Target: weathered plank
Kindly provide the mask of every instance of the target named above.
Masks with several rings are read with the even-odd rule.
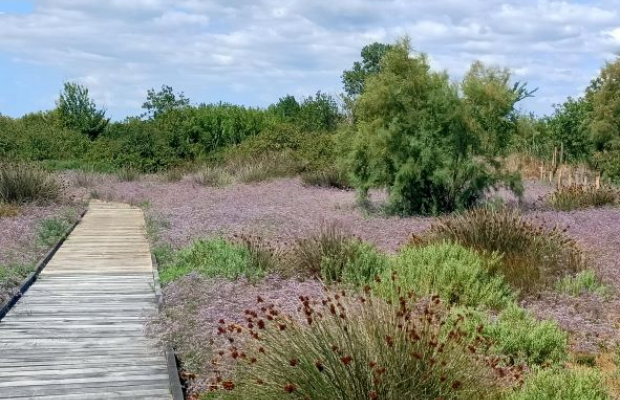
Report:
[[[144,336],[144,320],[157,309],[154,287],[153,270],[142,211],[127,205],[94,201],[90,206],[89,211],[49,262],[37,281],[0,323],[0,399],[84,399],[88,400],[119,399],[171,399],[166,358],[162,350]]]

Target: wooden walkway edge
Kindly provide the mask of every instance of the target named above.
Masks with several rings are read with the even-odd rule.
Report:
[[[142,210],[122,204],[93,201],[84,217],[49,262],[36,281],[0,323],[0,399],[84,400],[115,399],[171,400],[168,364],[164,351],[144,336],[144,322],[149,315],[157,311],[153,265]]]

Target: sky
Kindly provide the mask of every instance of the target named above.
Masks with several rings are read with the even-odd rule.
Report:
[[[251,106],[267,106],[287,94],[303,97],[320,90],[335,96],[342,92],[341,74],[359,58],[361,47],[375,41],[390,43],[408,34],[415,50],[427,53],[434,69],[448,71],[454,80],[459,80],[475,60],[510,68],[516,81],[527,82],[530,88],[539,87],[535,97],[521,106],[523,110],[541,115],[551,113],[553,104],[562,102],[569,96],[578,96],[607,61],[612,61],[620,51],[620,0],[575,0],[571,1],[531,0],[194,0],[0,0],[0,114],[17,117],[29,112],[53,108],[64,82],[72,81],[87,85],[95,101],[115,120],[140,113],[148,89],[169,85],[187,95],[194,103],[229,102]]]

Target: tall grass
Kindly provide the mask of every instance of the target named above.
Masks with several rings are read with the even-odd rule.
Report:
[[[617,189],[610,187],[602,187],[598,189],[592,186],[580,185],[558,187],[556,190],[545,198],[546,203],[554,209],[562,211],[568,211],[593,207],[599,207],[615,205],[618,201],[619,194]]]
[[[224,186],[232,182],[232,177],[223,169],[219,167],[205,167],[200,170],[196,173],[191,176],[192,182],[202,186],[209,187],[217,187]]]
[[[313,186],[329,188],[346,189],[351,189],[352,185],[346,173],[336,168],[331,168],[322,170],[305,172],[301,176],[302,184],[309,186]]]
[[[20,204],[30,202],[47,202],[59,200],[62,194],[62,187],[59,182],[48,173],[42,170],[22,164],[0,164],[0,202]]]
[[[555,290],[561,293],[568,294],[574,296],[578,296],[584,293],[594,293],[603,296],[609,294],[610,289],[601,283],[594,270],[585,270],[573,276],[567,276],[558,281],[555,286]]]
[[[5,218],[18,216],[20,212],[20,208],[18,205],[9,203],[5,203],[1,201],[0,202],[0,218]]]
[[[524,219],[518,211],[506,209],[497,210],[477,209],[465,213],[444,218],[432,226],[428,232],[420,237],[414,237],[411,242],[415,245],[449,241],[457,243],[485,254],[499,253],[503,258],[497,269],[512,286],[523,294],[535,292],[553,285],[558,279],[575,274],[585,269],[587,265],[584,255],[575,242],[569,238],[558,228],[546,229]]]
[[[306,320],[302,323],[284,316],[276,307],[259,303],[260,311],[246,311],[247,326],[222,323],[219,328],[221,334],[230,337],[231,342],[245,344],[240,348],[234,345],[217,362],[236,362],[238,370],[233,380],[215,380],[214,387],[230,390],[221,398],[269,400],[296,398],[300,399],[331,400],[385,399],[390,400],[415,399],[480,399],[497,398],[512,377],[511,370],[501,365],[497,359],[488,359],[482,356],[486,342],[469,342],[457,324],[444,339],[441,333],[445,322],[440,301],[436,298],[424,302],[406,298],[393,306],[371,296],[360,297],[333,292],[320,303],[300,296],[300,309]],[[499,378],[507,374],[510,378]]]

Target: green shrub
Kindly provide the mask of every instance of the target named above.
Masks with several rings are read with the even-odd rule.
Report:
[[[586,270],[580,272],[573,276],[568,276],[561,279],[555,286],[556,291],[574,296],[578,296],[585,292],[598,294],[603,296],[609,293],[609,289],[601,283],[599,279],[596,275],[595,271],[591,270]]]
[[[567,356],[568,335],[552,320],[539,321],[528,312],[516,305],[512,305],[498,315],[498,319],[485,325],[483,334],[494,342],[494,350],[501,354],[510,356],[519,362],[525,362],[530,365],[535,364],[542,365],[546,363],[558,364],[566,360]]]
[[[557,368],[559,369],[542,369],[533,371],[531,376],[527,379],[524,387],[520,390],[509,397],[509,400],[611,400],[612,398],[605,387],[603,380],[599,372],[595,370],[585,369],[571,370]]]
[[[253,262],[250,252],[246,247],[234,244],[221,238],[216,238],[205,240],[197,240],[189,246],[180,250],[173,255],[170,262],[160,265],[160,278],[163,284],[168,283],[188,274],[194,272],[206,277],[223,277],[229,279],[237,279],[243,276],[249,279],[257,279],[265,276],[266,271],[261,268],[264,267]]]
[[[572,185],[558,188],[551,194],[545,197],[546,203],[554,209],[562,211],[568,211],[593,207],[601,207],[616,204],[618,199],[618,191],[611,187],[602,187],[599,189],[591,186],[579,185]]]
[[[479,399],[498,398],[507,381],[498,377],[490,365],[497,365],[479,354],[481,346],[475,346],[465,340],[456,327],[448,338],[441,338],[443,322],[441,303],[405,301],[399,306],[389,305],[380,299],[370,297],[359,299],[342,294],[330,292],[324,302],[315,302],[302,296],[300,306],[306,319],[303,323],[283,316],[280,310],[270,307],[253,315],[251,310],[246,316],[254,329],[240,329],[237,334],[236,324],[220,325],[219,329],[237,343],[243,343],[243,348],[231,347],[217,363],[237,363],[233,380],[213,382],[214,386],[233,390],[217,392],[225,399],[257,399],[272,400],[296,398],[300,399],[333,400],[383,399],[390,400],[413,399]]]
[[[320,277],[328,282],[342,282],[352,284],[368,284],[387,267],[389,263],[388,258],[372,246],[346,234],[342,228],[335,224],[322,225],[317,232],[307,237],[297,240],[289,253],[286,261],[303,276],[311,276]]]
[[[43,202],[56,201],[61,197],[62,191],[62,187],[50,174],[39,169],[21,164],[0,164],[0,201],[10,203]]]
[[[450,304],[472,307],[488,307],[498,309],[506,307],[514,301],[514,295],[501,276],[494,275],[492,270],[496,268],[500,261],[498,257],[493,255],[487,260],[473,251],[458,245],[446,243],[442,244],[434,244],[424,247],[415,247],[405,248],[394,260],[393,267],[385,270],[381,277],[381,282],[376,285],[379,293],[393,299],[401,296],[394,289],[402,289],[406,293],[411,291],[417,295],[423,296],[438,295]]]
[[[39,240],[46,246],[51,246],[58,242],[62,237],[68,230],[70,225],[66,219],[58,218],[53,218],[42,221],[39,227],[38,234]]]
[[[525,220],[518,211],[506,209],[497,210],[477,209],[458,215],[446,217],[430,227],[429,231],[420,238],[414,237],[413,243],[432,243],[450,241],[486,254],[500,253],[503,261],[498,265],[498,270],[511,285],[523,294],[530,293],[553,286],[558,279],[575,274],[586,268],[585,257],[574,241],[570,239],[558,228],[545,229]]]

